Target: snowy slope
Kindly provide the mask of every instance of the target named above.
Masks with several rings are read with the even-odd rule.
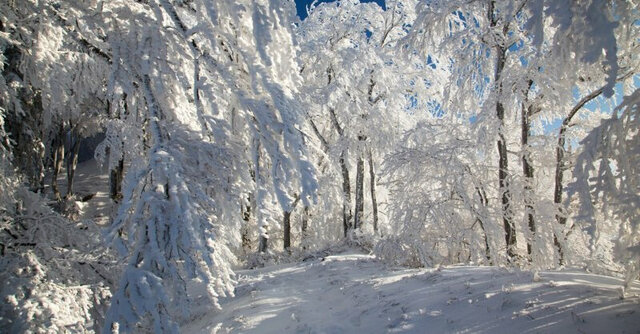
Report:
[[[239,279],[235,297],[221,300],[222,311],[207,310],[195,321],[183,326],[183,333],[452,333],[640,333],[640,284],[636,283],[625,299],[620,299],[620,279],[580,272],[541,272],[537,274],[500,268],[460,266],[431,269],[390,269],[371,256],[359,254],[353,251],[307,262],[269,267],[255,270],[239,271]]]

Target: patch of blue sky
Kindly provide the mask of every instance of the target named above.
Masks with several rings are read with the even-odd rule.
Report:
[[[611,98],[607,98],[602,95],[592,100],[584,105],[582,112],[576,116],[580,118],[585,118],[590,116],[584,112],[595,113],[602,113],[606,115],[610,115],[616,107],[622,103],[624,96],[624,90],[621,83],[617,83],[614,89],[614,94]],[[543,121],[542,123],[545,134],[548,134],[557,132],[562,124],[562,118],[557,118],[550,121]],[[576,88],[573,89],[573,101],[575,105],[587,93],[581,92]],[[636,90],[640,85],[640,75],[635,75],[633,79],[635,88]]]
[[[442,106],[438,101],[434,100],[431,100],[426,103],[427,111],[434,117],[438,118],[442,118],[446,113]]]
[[[402,27],[403,31],[406,33],[410,32],[412,28],[412,24],[408,23],[404,23]]]
[[[432,69],[436,69],[437,67],[436,63],[435,62],[431,56],[432,55],[427,55],[426,65],[432,68]]]
[[[307,16],[307,9],[313,4],[317,5],[324,2],[333,2],[337,0],[295,0],[296,7],[298,16],[303,21]],[[385,0],[360,0],[360,2],[365,3],[373,2],[377,4],[384,10],[386,10],[386,5]]]
[[[512,44],[508,49],[509,52],[515,52],[521,49],[524,45],[524,41],[520,39],[515,43]]]
[[[367,41],[369,41],[373,34],[373,32],[368,29],[365,29],[365,34]]]
[[[524,67],[528,66],[528,59],[523,56],[520,56],[519,59],[522,66]]]

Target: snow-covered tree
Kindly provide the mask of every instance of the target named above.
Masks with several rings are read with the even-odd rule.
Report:
[[[625,287],[628,288],[630,283],[640,276],[640,179],[639,175],[640,157],[639,135],[640,123],[640,90],[636,89],[632,94],[624,98],[623,103],[614,110],[611,117],[592,130],[581,143],[583,147],[577,157],[574,173],[576,180],[571,186],[570,195],[576,194],[580,201],[580,210],[576,219],[589,235],[592,256],[596,256],[597,245],[602,239],[614,237],[617,229],[614,256],[615,261],[623,266],[625,271]],[[601,211],[604,216],[599,220],[597,211]]]
[[[475,133],[477,153],[473,158],[475,175],[486,175],[476,169],[493,170],[498,176],[495,183],[483,179],[490,205],[499,209],[501,223],[509,262],[517,261],[520,253],[517,240],[524,236],[529,257],[538,259],[540,266],[553,266],[550,243],[556,231],[549,219],[552,205],[547,171],[557,166],[544,157],[544,150],[556,140],[545,136],[544,125],[564,116],[558,107],[566,105],[579,83],[580,74],[598,67],[603,68],[595,81],[610,95],[622,69],[630,70],[628,56],[636,46],[628,37],[634,29],[629,17],[633,5],[625,1],[615,5],[604,0],[579,3],[554,3],[543,1],[436,1],[419,4],[416,19],[404,45],[410,55],[422,55],[431,92],[418,97],[419,101],[435,100],[435,110],[446,116],[440,123],[450,122],[454,126],[467,126]],[[509,131],[520,126],[521,132]],[[434,140],[425,136],[425,142]],[[428,151],[438,151],[435,146]]]
[[[188,283],[198,281],[206,287],[209,301],[216,305],[218,296],[233,295],[233,274],[230,267],[236,259],[230,248],[240,243],[240,195],[251,183],[246,161],[253,155],[257,193],[258,219],[263,237],[267,237],[267,217],[260,209],[268,190],[286,211],[294,200],[287,195],[295,188],[305,202],[312,197],[315,186],[312,167],[306,160],[301,134],[295,128],[301,111],[295,101],[297,73],[286,53],[293,49],[290,23],[294,14],[291,5],[270,1],[217,2],[209,1],[178,2],[154,1],[145,4],[124,2],[111,2],[103,9],[108,17],[112,68],[109,86],[111,105],[125,108],[142,131],[143,149],[135,159],[125,179],[122,203],[118,215],[109,230],[109,235],[129,262],[113,298],[104,329],[130,332],[145,329],[161,332],[177,332],[180,321],[189,320],[191,295],[187,291]],[[244,151],[233,136],[228,116],[233,113],[246,124],[254,148]],[[264,159],[268,159],[270,168],[265,168]]]
[[[104,88],[104,76],[100,76],[102,60],[94,61],[77,33],[76,26],[70,25],[68,19],[86,14],[88,9],[84,4],[67,2],[62,4],[50,2],[13,1],[0,3],[0,54],[2,74],[0,81],[1,144],[0,153],[0,262],[2,286],[0,292],[3,302],[0,311],[0,327],[10,332],[62,332],[67,331],[90,332],[99,331],[118,269],[109,251],[103,246],[97,226],[89,221],[71,221],[48,207],[46,199],[28,189],[42,193],[44,182],[45,154],[50,142],[50,132],[73,121],[74,134],[81,137],[101,119],[94,114],[96,103],[92,98],[100,95]]]
[[[369,187],[371,202],[371,227],[375,232],[378,228],[378,213],[376,193],[376,178],[375,165],[391,146],[395,137],[399,132],[397,124],[389,124],[390,119],[401,117],[401,111],[408,102],[404,89],[409,81],[403,67],[402,59],[393,59],[397,41],[406,33],[405,25],[410,21],[411,8],[399,2],[388,2],[386,12],[376,4],[356,1],[340,1],[333,3],[324,3],[313,8],[299,29],[298,33],[301,44],[302,73],[308,94],[305,100],[312,129],[329,163],[330,172],[340,176],[341,202],[336,204],[342,206],[343,233],[346,237],[350,231],[364,227],[365,179],[365,159],[369,164]],[[352,183],[352,169],[355,163],[355,188]]]

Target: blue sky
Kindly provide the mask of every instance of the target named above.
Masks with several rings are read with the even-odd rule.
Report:
[[[297,11],[298,16],[302,19],[306,18],[307,14],[306,9],[307,6],[311,4],[314,0],[295,0]],[[385,0],[361,0],[361,2],[373,2],[378,3],[384,10],[385,6]],[[332,2],[336,0],[319,0],[318,3],[325,2]]]

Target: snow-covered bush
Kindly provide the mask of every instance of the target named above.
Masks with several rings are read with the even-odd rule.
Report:
[[[102,246],[98,229],[90,222],[73,222],[53,211],[38,194],[32,193],[21,186],[13,189],[2,189],[14,194],[15,202],[4,202],[0,215],[1,223],[0,242],[2,246],[2,256],[0,262],[0,327],[11,332],[93,332],[98,330],[103,320],[111,293],[111,289],[119,270],[108,250]]]
[[[49,259],[39,257],[35,252],[29,250],[24,253],[20,253],[4,257],[0,261],[2,287],[0,287],[0,296],[2,300],[0,326],[12,333],[30,332],[35,333],[45,332],[50,333],[73,332],[81,333],[94,332],[99,328],[111,295],[110,289],[101,282],[90,284],[82,277],[75,277],[73,281],[61,282],[54,276],[60,276],[60,272],[50,269],[48,263]],[[65,275],[71,274],[67,271]]]
[[[426,266],[421,260],[421,256],[419,253],[419,248],[400,237],[394,236],[389,237],[383,238],[375,245],[374,252],[375,256],[383,262],[393,266],[403,266],[415,268]]]

